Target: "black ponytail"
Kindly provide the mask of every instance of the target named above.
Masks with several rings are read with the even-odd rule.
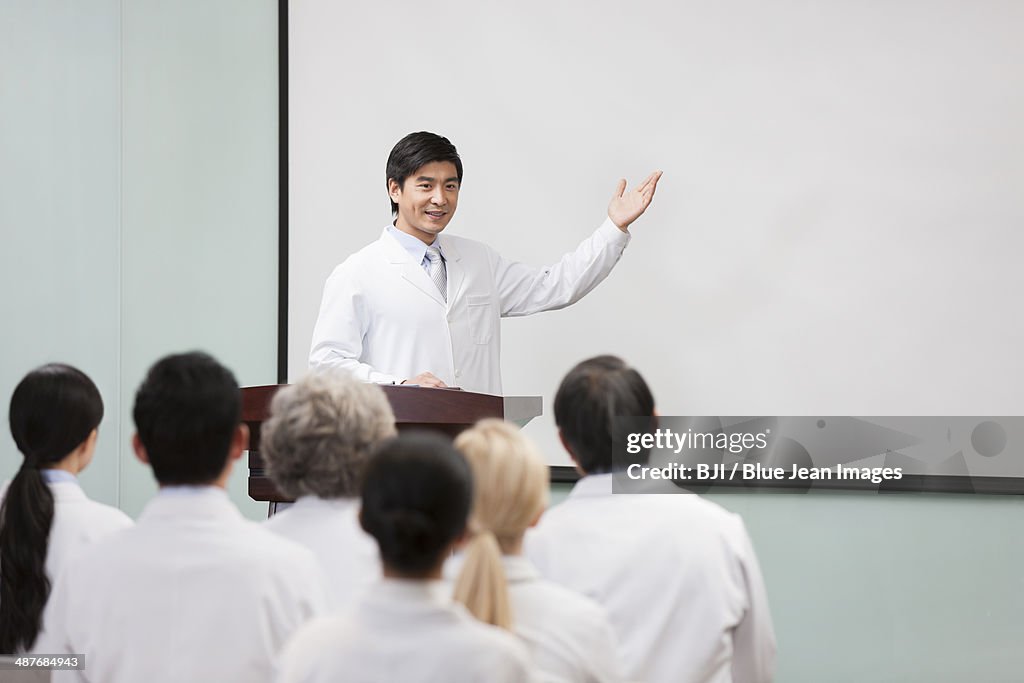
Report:
[[[9,416],[11,432],[24,461],[8,488],[0,510],[0,654],[11,654],[31,648],[40,630],[42,613],[50,591],[50,581],[45,570],[48,541],[54,513],[54,498],[40,471],[60,461],[83,443],[98,426],[103,416],[103,403],[96,385],[82,372],[68,365],[50,364],[32,371],[16,387],[11,399]]]

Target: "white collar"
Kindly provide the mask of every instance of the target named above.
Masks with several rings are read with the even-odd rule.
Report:
[[[597,474],[587,475],[578,480],[569,493],[568,498],[592,497],[612,495],[613,473]]]
[[[533,563],[524,556],[520,555],[502,555],[502,562],[506,577],[506,581],[510,583],[514,583],[534,581],[540,579],[541,575]]]

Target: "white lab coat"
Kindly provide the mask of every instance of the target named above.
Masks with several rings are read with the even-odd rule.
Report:
[[[538,268],[507,260],[485,244],[443,233],[437,239],[447,264],[447,304],[426,272],[386,229],[378,240],[347,258],[328,278],[312,340],[310,368],[343,367],[365,382],[396,383],[429,370],[447,384],[482,393],[500,394],[500,319],[567,307],[588,293],[609,274],[631,238],[607,219],[595,233],[552,267]]]
[[[694,494],[612,494],[612,474],[586,476],[577,483],[566,500],[550,509],[526,538],[525,551],[545,577],[592,598],[607,609],[620,646],[626,679],[655,683],[758,683],[772,680],[775,658],[775,642],[764,583],[755,555],[741,518]]]
[[[186,493],[162,492],[146,506],[135,527],[91,546],[58,580],[46,612],[48,638],[34,649],[41,653],[83,653],[87,659],[85,672],[55,672],[54,681],[91,681],[95,683],[179,683],[183,681],[258,683],[271,680],[273,659],[289,636],[306,621],[326,609],[325,579],[311,552],[244,519],[221,488],[197,487]]]
[[[513,630],[528,648],[539,680],[554,683],[614,683],[622,680],[616,639],[607,614],[603,607],[582,595],[543,578],[530,560],[523,556],[502,555],[502,559],[513,618]],[[453,584],[462,568],[463,555],[458,555],[445,568],[446,577]]]
[[[64,567],[89,545],[114,533],[132,526],[133,522],[126,514],[116,508],[99,503],[88,498],[78,483],[71,481],[60,481],[47,484],[54,497],[54,513],[47,546],[45,569],[52,586]],[[44,641],[46,625],[45,619],[36,643]],[[6,496],[6,485],[0,495],[0,500]]]
[[[328,580],[328,592],[331,611],[338,612],[350,607],[357,596],[382,578],[379,551],[375,540],[362,529],[358,519],[360,499],[323,499],[306,495],[282,512],[276,514],[262,524],[265,528],[309,548],[317,558]]]
[[[527,644],[535,667],[552,681],[579,683],[614,683],[622,680],[616,640],[606,611],[590,599],[542,578],[536,568],[527,558],[520,556],[504,556],[503,561],[514,620],[513,630]]]
[[[474,620],[462,607],[451,602],[449,590],[439,582],[384,579],[358,600],[353,610],[343,615],[315,620],[306,625],[288,644],[278,664],[277,683],[391,683],[526,683],[533,680],[528,655],[522,645],[511,634]]]

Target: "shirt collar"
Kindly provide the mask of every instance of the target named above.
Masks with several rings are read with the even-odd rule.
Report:
[[[613,475],[610,473],[598,474],[587,475],[578,480],[569,493],[570,498],[610,495],[612,491]]]
[[[375,595],[387,601],[410,606],[419,605],[442,606],[451,604],[450,593],[443,581],[433,580],[418,580],[389,578],[385,577],[377,585]]]
[[[506,579],[509,583],[524,582],[536,580],[540,578],[539,572],[533,564],[525,556],[519,555],[502,555],[502,562],[505,571]]]
[[[75,475],[65,470],[59,469],[43,469],[39,471],[45,483],[53,483],[64,482],[77,483],[77,479]]]
[[[413,262],[417,264],[421,264],[425,257],[427,245],[417,238],[398,229],[393,225],[388,225],[387,230],[409,255]],[[436,247],[444,258],[444,251],[442,247],[440,239],[436,238],[430,246]]]
[[[172,497],[195,497],[199,496],[222,497],[227,501],[228,497],[227,492],[221,487],[209,485],[170,485],[168,486],[162,486],[159,490],[158,495]]]
[[[324,498],[312,495],[306,495],[298,498],[289,509],[314,510],[320,511],[324,510],[345,511],[359,508],[360,503],[360,499],[352,497]]]

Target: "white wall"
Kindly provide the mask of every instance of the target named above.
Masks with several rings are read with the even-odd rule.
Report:
[[[78,365],[95,379],[107,404],[98,454],[81,480],[89,495],[136,515],[156,489],[149,471],[132,457],[129,446],[133,394],[149,365],[166,353],[200,348],[213,354],[234,371],[241,384],[269,384],[276,380],[277,136],[277,5],[271,1],[165,2],[141,0],[80,3],[52,1],[0,3],[0,231],[0,268],[4,329],[0,345],[0,389],[5,410],[13,387],[25,372],[46,361],[59,360]],[[231,496],[251,518],[265,517],[266,506],[247,499],[244,462],[231,479]],[[10,477],[21,461],[5,428],[0,439],[0,478]]]
[[[101,2],[0,2],[0,236],[0,404],[3,408],[0,436],[0,482],[11,477],[22,461],[10,436],[7,419],[10,394],[27,370],[47,362],[62,361],[78,366],[94,379],[105,401],[105,415],[93,465],[82,475],[82,483],[94,498],[116,504],[122,467],[119,434],[125,409],[120,392],[120,192],[119,25],[117,0]]]

